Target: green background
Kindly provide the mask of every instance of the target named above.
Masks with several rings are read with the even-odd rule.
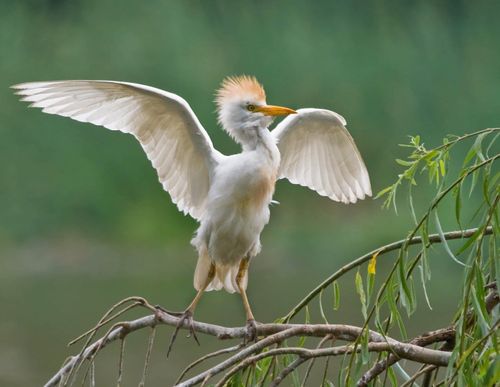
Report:
[[[427,144],[436,146],[446,134],[460,134],[499,125],[500,91],[499,2],[445,1],[434,2],[386,1],[210,1],[0,0],[0,386],[42,385],[74,349],[67,349],[65,343],[93,325],[107,308],[125,296],[139,295],[173,310],[182,310],[193,296],[192,279],[196,255],[188,243],[197,223],[179,213],[159,184],[152,168],[134,138],[59,117],[46,115],[17,101],[8,86],[25,81],[69,79],[108,79],[144,83],[179,94],[189,102],[214,141],[215,146],[224,153],[238,152],[238,147],[216,126],[214,92],[225,75],[254,74],[265,86],[269,103],[299,108],[316,107],[332,109],[343,115],[368,167],[375,193],[392,182],[399,171],[394,159],[405,154],[399,146],[411,134],[421,134]],[[262,236],[263,250],[251,266],[249,294],[258,321],[271,321],[284,314],[318,282],[350,260],[378,246],[403,237],[412,226],[403,201],[400,214],[380,209],[381,201],[368,200],[349,206],[335,203],[304,188],[282,181],[278,182],[271,219]],[[432,312],[420,301],[420,311],[409,322],[409,333],[417,333],[447,325],[457,304],[461,270],[436,246],[431,287]],[[170,385],[185,364],[219,344],[203,336],[201,349],[192,340],[178,339],[173,356],[164,359],[171,328],[163,328],[159,333],[151,366],[150,385]],[[243,325],[244,315],[238,296],[219,292],[205,295],[195,317],[204,321],[228,325]],[[332,322],[359,324],[361,316],[352,274],[341,282],[343,308],[327,312]],[[146,331],[129,339],[124,385],[137,385],[146,347]],[[97,368],[98,386],[114,383],[118,353],[116,345],[103,352]],[[422,209],[429,192],[421,188],[417,205]],[[393,259],[379,260],[380,274]],[[452,222],[443,214],[444,226]]]

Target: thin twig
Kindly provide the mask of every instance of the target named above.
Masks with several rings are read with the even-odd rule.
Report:
[[[227,348],[222,349],[208,354],[198,359],[190,364],[184,369],[175,382],[174,385],[179,383],[182,379],[187,373],[187,372],[193,368],[197,365],[208,359],[224,354],[237,351],[246,345],[243,342],[239,344],[238,345]]]
[[[156,329],[156,325],[155,325],[151,328],[151,332],[149,337],[148,346],[145,359],[142,377],[140,383],[139,382],[139,387],[144,387],[147,374],[148,367],[150,362],[151,355],[155,337]]]
[[[119,327],[123,329],[122,330],[121,337],[124,337],[128,332],[128,328],[127,326],[128,322],[120,322],[115,324],[104,334],[101,344],[106,341],[108,336]],[[97,355],[102,348],[100,344],[99,346],[95,347],[92,353],[89,354],[89,366],[86,371],[84,376],[84,380],[85,380],[90,370],[90,365],[92,365]],[[73,366],[75,377],[78,372],[83,364],[83,360],[87,358],[79,356],[79,362],[76,367],[76,370]],[[71,382],[70,387],[71,387],[72,383]],[[70,375],[71,377],[71,372]]]
[[[109,311],[115,310],[117,306],[120,306],[125,301],[129,301],[129,299],[126,299],[117,304],[113,306],[99,322],[97,325],[82,334],[68,343],[68,346],[71,346],[87,336],[95,332],[102,327],[118,317],[123,314],[127,311],[135,307],[143,304],[139,302],[135,302],[116,313],[110,317],[106,319],[105,318]]]
[[[309,359],[299,356],[296,360],[291,363],[279,373],[277,377],[274,379],[270,385],[270,387],[275,387],[279,385],[290,373],[294,371],[303,363]]]
[[[90,387],[95,387],[95,364],[92,360],[91,364],[90,373],[89,384],[90,382]]]
[[[117,387],[121,387],[121,385],[123,373],[124,354],[125,350],[125,338],[122,338],[121,340],[120,347],[119,366],[118,370]]]
[[[437,368],[437,366],[435,365],[430,365],[423,368],[417,372],[409,379],[403,384],[402,383],[401,387],[408,387],[412,385],[416,380],[419,377],[424,374]]]
[[[68,345],[69,346],[75,343],[81,339],[88,335],[88,337],[77,358],[75,362],[73,363],[68,375],[63,385],[66,386],[69,381],[72,386],[72,376],[75,371],[75,365],[76,367],[76,372],[78,372],[83,361],[84,357],[82,357],[86,349],[89,345],[97,333],[98,330],[103,324],[108,322],[122,314],[132,308],[127,307],[110,318],[108,318],[117,308],[126,303],[131,301],[135,301],[133,308],[134,307],[141,305],[151,308],[151,307],[145,299],[141,297],[132,296],[124,299],[120,301],[111,307],[103,316],[95,327],[81,335],[77,338],[71,341]]]

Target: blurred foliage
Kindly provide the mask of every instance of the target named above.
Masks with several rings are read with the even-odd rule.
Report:
[[[204,1],[0,0],[0,303],[5,317],[0,320],[0,359],[10,359],[0,367],[0,384],[17,385],[40,384],[66,352],[60,343],[92,324],[96,311],[127,295],[140,294],[179,309],[190,299],[194,253],[188,243],[196,223],[181,215],[158,183],[156,175],[133,138],[55,116],[44,115],[17,101],[8,86],[24,81],[62,79],[110,79],[144,83],[177,93],[187,99],[220,150],[231,154],[239,149],[216,125],[212,93],[226,74],[255,74],[267,89],[268,102],[293,107],[322,107],[335,110],[347,118],[348,126],[364,157],[376,191],[392,182],[397,169],[392,160],[404,157],[397,144],[406,141],[408,135],[418,133],[434,144],[449,133],[460,134],[498,125],[500,90],[497,16],[500,12],[499,1],[381,2],[370,4],[364,1]],[[351,257],[394,238],[411,217],[403,210],[399,216],[380,211],[380,202],[366,201],[347,207],[285,182],[279,182],[275,197],[281,204],[272,208],[272,220],[263,235],[264,250],[251,269],[250,293],[258,318],[269,321],[293,305],[304,292]],[[198,313],[217,319],[223,306],[231,323],[241,323],[241,310],[237,299],[221,293],[206,297]],[[451,314],[447,299],[456,292],[459,271],[437,261],[435,271],[448,273],[442,279],[442,299],[435,301]],[[57,306],[68,326],[56,327],[52,306]],[[424,189],[414,195],[415,205],[428,199],[430,193]],[[353,322],[356,311],[344,310],[341,319]],[[437,322],[447,321],[446,312],[433,314]],[[454,217],[442,213],[444,227]],[[453,159],[450,168],[459,167]],[[289,288],[290,281],[300,284]]]

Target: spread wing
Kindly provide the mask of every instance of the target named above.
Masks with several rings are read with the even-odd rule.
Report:
[[[308,187],[333,200],[348,203],[353,203],[372,194],[369,177],[365,165],[357,148],[351,136],[345,127],[346,123],[345,119],[336,113],[328,110],[307,108],[309,109],[299,109],[295,115],[290,115],[279,124],[272,132],[277,142],[281,155],[280,178],[287,178],[290,182]]]
[[[30,106],[42,108],[43,112],[69,117],[76,120],[106,127],[106,128],[132,134],[140,143],[157,172],[164,189],[168,191],[180,210],[198,220],[203,215],[212,172],[216,164],[224,156],[215,150],[208,135],[186,101],[177,95],[158,89],[138,84],[108,81],[61,81],[25,83],[13,86],[24,101],[32,102]]]

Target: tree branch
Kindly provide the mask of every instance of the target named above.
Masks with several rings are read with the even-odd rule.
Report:
[[[321,337],[332,335],[341,340],[353,341],[362,333],[362,329],[356,326],[336,324],[258,324],[257,329],[257,335],[264,338],[256,343],[245,348],[233,356],[204,372],[178,385],[181,386],[192,386],[226,370],[237,363],[269,346],[294,336],[310,336]],[[178,324],[179,318],[158,310],[157,313],[134,320],[120,323],[108,333],[88,346],[78,355],[71,357],[57,373],[44,386],[55,386],[76,368],[85,360],[93,359],[99,351],[112,342],[124,339],[124,337],[132,332],[148,327],[153,328],[159,324],[174,326]],[[430,364],[446,365],[450,356],[449,352],[426,349],[412,344],[403,343],[391,338],[385,337],[373,331],[369,331],[369,350],[377,352],[392,350],[402,358]],[[193,327],[196,332],[214,336],[222,340],[227,339],[244,338],[246,334],[246,327],[227,327],[195,321]],[[331,356],[353,352],[352,346],[346,346],[314,350],[302,348],[280,348],[266,352],[280,354],[290,353],[309,358],[321,356]],[[185,323],[182,328],[189,329]]]
[[[315,288],[304,298],[284,317],[284,321],[289,321],[315,297],[332,283],[346,273],[353,269],[370,260],[375,253],[379,257],[389,252],[400,249],[402,246],[407,245],[421,244],[424,240],[420,237],[414,237],[409,240],[404,239],[382,246],[348,263],[327,278]],[[463,231],[459,230],[444,233],[443,235],[446,240],[462,239],[471,237],[479,228],[472,228]],[[437,234],[430,234],[428,240],[430,244],[438,243],[442,242],[441,235]],[[484,235],[489,235],[493,233],[493,227],[489,226],[484,231]]]

